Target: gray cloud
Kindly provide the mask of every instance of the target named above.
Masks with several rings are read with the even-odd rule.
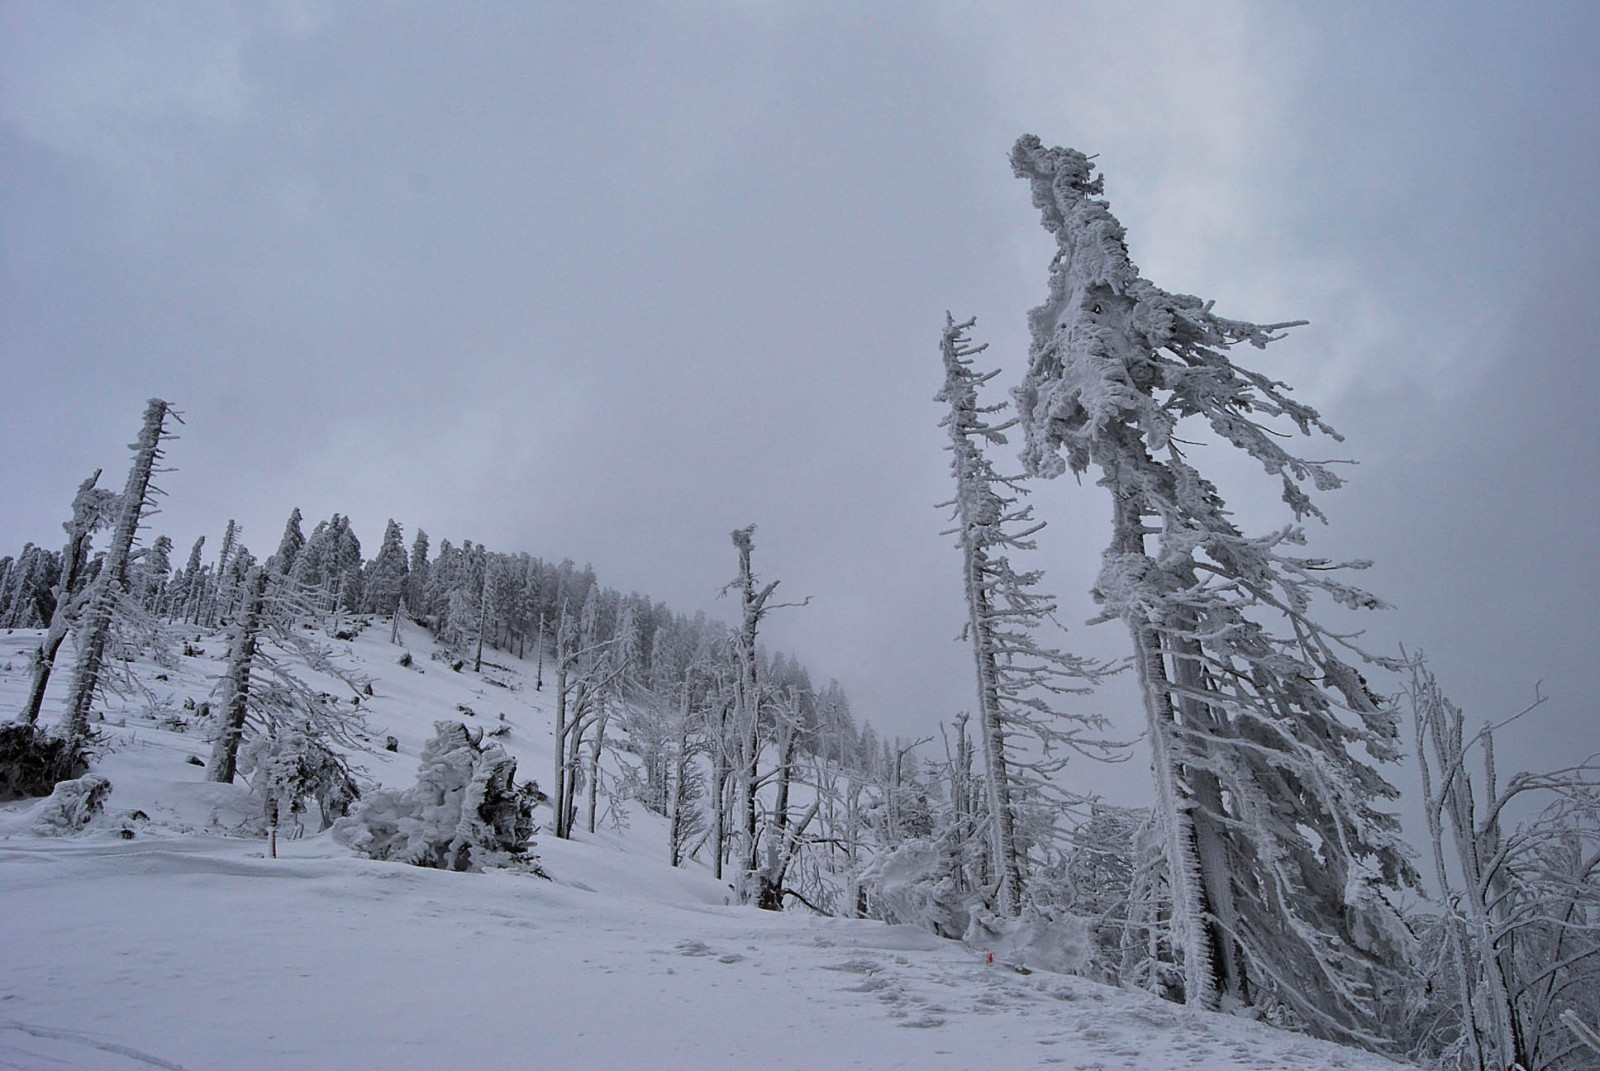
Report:
[[[931,504],[947,494],[934,394],[942,313],[974,314],[1008,380],[1021,373],[1026,308],[1041,299],[1049,243],[1003,157],[1023,129],[1097,153],[1141,267],[1162,286],[1214,296],[1230,315],[1313,320],[1263,359],[1351,434],[1342,452],[1362,459],[1320,543],[1379,561],[1371,584],[1399,605],[1373,633],[1430,648],[1448,688],[1481,715],[1504,712],[1543,677],[1560,702],[1540,747],[1586,742],[1584,697],[1595,691],[1594,344],[1583,328],[1596,291],[1595,14],[1580,3],[1527,12],[1345,6],[1336,15],[1289,5],[1032,5],[795,9],[758,5],[367,9],[205,4],[186,9],[9,7],[0,26],[0,443],[0,548],[55,539],[71,490],[91,467],[120,468],[143,398],[159,392],[188,412],[159,529],[183,543],[238,516],[257,550],[270,548],[289,509],[350,512],[370,542],[390,515],[434,535],[592,562],[605,582],[710,611],[734,565],[728,530],[758,522],[757,567],[814,604],[776,618],[768,637],[846,684],[862,714],[895,732],[925,732],[969,703],[955,558]],[[1059,482],[1034,492],[1052,525],[1039,557],[1078,621],[1105,533],[1099,491]],[[1278,523],[1273,490],[1220,463],[1250,524]],[[1114,654],[1121,637],[1077,627],[1069,644]]]

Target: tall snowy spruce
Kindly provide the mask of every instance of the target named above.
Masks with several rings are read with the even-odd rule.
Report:
[[[935,399],[950,407],[940,425],[948,429],[956,498],[940,505],[951,508],[963,559],[963,575],[969,615],[965,631],[975,658],[979,733],[983,748],[990,842],[998,884],[995,907],[1004,915],[1015,916],[1023,905],[1025,847],[1018,835],[1018,793],[1050,797],[1053,803],[1068,802],[1051,780],[1075,750],[1105,757],[1107,744],[1093,735],[1104,731],[1104,720],[1088,715],[1069,716],[1054,709],[1053,698],[1087,690],[1104,669],[1040,644],[1035,633],[1052,622],[1054,600],[1037,590],[1040,573],[1015,571],[1007,552],[1034,550],[1034,537],[1045,525],[1033,519],[1031,506],[1020,506],[1020,478],[999,476],[983,452],[984,444],[1003,445],[1015,419],[991,423],[989,417],[1007,407],[981,405],[978,389],[999,372],[976,373],[971,358],[988,347],[971,343],[966,333],[975,321],[957,323],[948,314],[941,349],[946,379]]]
[[[1172,943],[1181,953],[1185,1001],[1194,1005],[1281,1007],[1317,1034],[1374,1044],[1373,1015],[1405,950],[1403,930],[1383,894],[1417,880],[1393,817],[1376,804],[1398,794],[1374,766],[1400,758],[1398,712],[1367,689],[1348,642],[1309,616],[1318,595],[1350,608],[1377,608],[1378,600],[1338,579],[1341,569],[1364,566],[1290,554],[1305,538],[1297,523],[1258,538],[1240,533],[1215,488],[1193,465],[1178,425],[1196,419],[1279,478],[1296,522],[1321,515],[1303,485],[1330,491],[1342,482],[1329,468],[1286,451],[1279,422],[1337,437],[1312,408],[1290,400],[1285,385],[1233,363],[1226,352],[1241,341],[1261,349],[1294,323],[1260,325],[1220,318],[1199,298],[1167,293],[1140,277],[1086,155],[1067,148],[1046,148],[1032,135],[1019,139],[1010,158],[1057,243],[1046,302],[1030,312],[1030,367],[1014,395],[1026,441],[1023,460],[1030,473],[1048,477],[1095,468],[1113,500],[1112,536],[1094,592],[1106,619],[1121,619],[1130,631],[1146,715],[1172,908]]]

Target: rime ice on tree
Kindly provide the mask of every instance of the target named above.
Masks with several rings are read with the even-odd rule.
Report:
[[[1030,472],[1047,477],[1094,467],[1113,498],[1113,534],[1094,593],[1108,619],[1121,619],[1130,629],[1143,696],[1173,901],[1173,944],[1182,951],[1186,1001],[1203,1006],[1280,1004],[1321,1034],[1371,1041],[1371,1014],[1401,953],[1399,928],[1381,892],[1416,879],[1391,816],[1374,803],[1398,794],[1357,751],[1383,763],[1399,758],[1398,717],[1344,660],[1352,648],[1307,615],[1318,593],[1352,609],[1377,607],[1377,599],[1336,579],[1340,563],[1285,553],[1304,538],[1296,525],[1253,539],[1236,529],[1215,487],[1194,467],[1177,426],[1194,417],[1277,476],[1296,520],[1321,515],[1304,486],[1327,491],[1341,482],[1326,465],[1290,454],[1270,420],[1337,437],[1312,408],[1289,399],[1286,386],[1231,362],[1227,350],[1242,341],[1261,349],[1295,324],[1260,325],[1218,317],[1200,298],[1167,293],[1139,276],[1087,156],[1024,136],[1011,157],[1057,243],[1046,302],[1031,311],[1029,370],[1014,394],[1026,442],[1023,459]]]
[[[1055,602],[1036,588],[1041,574],[1014,570],[1007,554],[1035,549],[1034,535],[1045,526],[1032,518],[1032,507],[1021,505],[1020,479],[999,476],[983,453],[983,444],[1003,445],[1015,419],[991,422],[990,416],[1006,407],[981,405],[979,387],[999,372],[976,373],[971,359],[987,347],[971,343],[966,333],[974,321],[957,324],[949,314],[940,347],[947,378],[936,399],[950,407],[941,424],[948,429],[956,497],[949,502],[963,556],[964,585],[969,614],[965,632],[975,658],[979,727],[985,765],[990,845],[999,879],[997,906],[1002,915],[1015,916],[1022,906],[1026,846],[1018,835],[1018,790],[1049,793],[1057,803],[1061,794],[1048,781],[1065,763],[1068,751],[1091,749],[1103,755],[1107,745],[1087,737],[1087,730],[1103,731],[1103,720],[1083,715],[1069,717],[1052,708],[1053,697],[1086,690],[1104,669],[1040,644],[1034,634],[1052,618]],[[1025,736],[1035,747],[1028,753],[1012,736]]]

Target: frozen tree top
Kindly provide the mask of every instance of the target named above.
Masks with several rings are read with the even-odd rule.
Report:
[[[1314,428],[1338,438],[1313,409],[1288,398],[1286,385],[1232,363],[1225,351],[1242,341],[1261,349],[1304,321],[1264,324],[1226,319],[1212,313],[1212,303],[1190,295],[1169,293],[1143,278],[1129,256],[1123,228],[1100,195],[1104,186],[1089,156],[1071,148],[1046,148],[1036,136],[1024,135],[1010,155],[1015,174],[1030,183],[1033,201],[1059,248],[1050,266],[1048,299],[1028,314],[1032,339],[1028,374],[1014,393],[1026,439],[1022,460],[1032,474],[1049,476],[1086,469],[1091,462],[1114,463],[1113,454],[1130,446],[1129,432],[1153,453],[1165,449],[1180,418],[1201,415],[1220,437],[1256,457],[1270,473],[1285,476],[1286,498],[1299,515],[1316,512],[1293,482],[1310,479],[1319,490],[1337,486],[1340,480],[1323,466],[1288,454],[1258,417],[1285,417],[1304,434]]]

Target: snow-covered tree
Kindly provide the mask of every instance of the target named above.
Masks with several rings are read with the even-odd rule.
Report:
[[[497,744],[483,745],[481,730],[469,731],[462,723],[436,722],[434,738],[423,747],[416,786],[401,792],[382,789],[367,794],[349,816],[334,823],[334,836],[339,842],[374,859],[395,860],[421,866],[460,871],[515,865],[538,868],[527,852],[534,827],[532,811],[540,795],[533,782],[515,783],[516,761]]]
[[[366,566],[362,584],[363,611],[387,615],[395,614],[405,591],[408,574],[407,556],[400,525],[391,518],[387,523],[383,539],[377,554]]]
[[[1288,553],[1305,538],[1297,523],[1262,537],[1247,537],[1234,525],[1219,493],[1194,465],[1180,423],[1194,420],[1277,476],[1296,520],[1321,515],[1303,484],[1327,491],[1341,482],[1328,466],[1290,453],[1276,424],[1334,435],[1314,409],[1292,400],[1283,384],[1233,363],[1226,351],[1239,342],[1262,348],[1295,324],[1260,325],[1221,318],[1200,298],[1167,293],[1140,277],[1087,156],[1024,136],[1011,157],[1057,243],[1046,302],[1030,312],[1030,368],[1014,396],[1026,441],[1023,459],[1028,472],[1045,477],[1096,467],[1113,503],[1112,537],[1094,593],[1106,619],[1123,620],[1130,632],[1144,702],[1172,900],[1173,943],[1181,950],[1185,1000],[1199,1006],[1280,1004],[1318,1033],[1373,1042],[1369,1028],[1386,969],[1396,966],[1402,940],[1383,892],[1416,879],[1393,818],[1378,803],[1397,794],[1374,765],[1400,757],[1397,711],[1372,693],[1352,664],[1348,642],[1309,616],[1316,596],[1354,609],[1381,605],[1338,577],[1339,563]]]
[[[760,679],[757,643],[760,623],[771,610],[795,604],[768,604],[780,582],[775,580],[760,586],[751,565],[754,525],[730,533],[739,556],[739,575],[722,590],[736,592],[739,598],[740,624],[735,633],[734,648],[737,659],[733,712],[735,779],[739,795],[738,818],[742,838],[740,894],[743,899],[757,894],[763,906],[772,906],[773,891],[759,883],[764,873],[770,884],[771,874],[761,866],[759,850],[758,793],[762,783],[759,768],[762,749],[763,686]]]
[[[49,550],[27,542],[8,571],[6,589],[0,597],[0,628],[46,628],[54,613],[55,600],[52,591],[60,579],[61,560]]]
[[[205,539],[202,534],[194,543],[183,570],[175,577],[168,593],[167,603],[169,615],[176,620],[189,621],[198,603],[199,594],[203,588],[202,577],[202,557]]]
[[[48,629],[35,651],[31,685],[21,713],[21,722],[30,725],[36,724],[58,651],[82,607],[83,577],[87,564],[90,539],[94,530],[106,522],[116,505],[116,495],[95,487],[101,472],[97,469],[79,488],[74,498],[72,518],[62,525],[69,536],[61,554],[61,567]]]
[[[995,905],[1002,914],[1014,917],[1022,907],[1026,848],[1017,834],[1019,792],[1048,792],[1065,803],[1051,776],[1060,772],[1071,752],[1107,754],[1104,719],[1085,714],[1069,715],[1057,709],[1059,696],[1087,691],[1105,668],[1040,644],[1037,631],[1053,623],[1055,602],[1037,589],[1041,573],[1013,569],[1009,553],[1036,549],[1035,535],[1045,527],[1020,500],[1024,492],[1019,479],[999,475],[985,456],[983,445],[1002,445],[1015,419],[990,421],[1005,405],[984,406],[979,399],[979,387],[999,373],[974,371],[972,358],[987,347],[970,343],[967,333],[974,321],[957,323],[949,314],[940,345],[946,382],[935,398],[949,407],[940,424],[948,430],[956,497],[940,506],[951,508],[962,559],[968,616],[964,632],[975,659],[979,731],[983,747],[991,844],[998,880]]]
[[[370,682],[347,669],[300,624],[320,612],[311,599],[272,566],[253,564],[239,586],[242,601],[232,621],[227,666],[219,687],[221,695],[207,777],[214,782],[232,783],[241,771],[263,801],[263,813],[275,843],[281,818],[301,814],[308,799],[317,802],[324,825],[342,813],[359,794],[345,755],[364,748],[364,718],[357,703],[347,704],[305,682],[305,671],[315,671],[345,683],[356,700]]]
[[[150,506],[151,476],[160,457],[167,419],[178,419],[164,400],[152,399],[148,402],[138,440],[132,445],[134,460],[118,505],[118,513],[104,564],[87,599],[78,646],[79,656],[64,723],[65,733],[70,740],[80,741],[87,736],[90,711],[98,689],[113,618],[120,604],[128,595],[128,570],[133,545],[143,516]]]
[[[1569,1031],[1572,1022],[1600,1022],[1600,756],[1545,774],[1519,772],[1502,781],[1496,771],[1493,725],[1466,735],[1464,713],[1447,699],[1421,657],[1412,660],[1408,689],[1436,880],[1443,895],[1442,933],[1452,969],[1436,980],[1436,992],[1453,993],[1458,1011],[1459,1044],[1432,1056],[1457,1055],[1473,1071],[1518,1067],[1531,1071],[1592,1067],[1594,1057],[1581,1030]],[[1512,814],[1541,798],[1546,805],[1514,825]],[[1481,780],[1468,769],[1469,758],[1481,765]],[[1500,726],[1529,713],[1531,706]]]
[[[292,575],[297,559],[306,542],[302,529],[303,516],[299,508],[295,506],[286,522],[277,551],[268,561],[280,575]]]
[[[240,741],[243,735],[250,697],[252,664],[255,658],[263,622],[269,573],[258,568],[247,578],[242,611],[234,625],[234,633],[230,642],[221,727],[214,742],[212,757],[208,767],[209,780],[220,783],[233,783]]]
[[[561,839],[569,839],[575,823],[583,741],[605,714],[613,686],[628,666],[607,657],[612,640],[601,638],[598,625],[599,588],[592,586],[576,619],[564,613],[557,629],[554,667],[555,701],[554,741],[555,756],[552,804],[555,819],[554,834]]]
[[[421,613],[425,604],[425,596],[429,575],[429,538],[426,532],[419,528],[414,538],[409,558],[406,595],[406,603],[413,613]]]
[[[213,588],[208,599],[205,614],[205,624],[214,628],[219,620],[231,612],[235,591],[235,552],[238,547],[239,525],[232,519],[228,519],[213,579]]]
[[[166,601],[168,582],[172,572],[171,557],[173,542],[170,537],[164,535],[157,538],[137,565],[137,579],[135,586],[139,603],[146,613],[154,615],[161,613]]]

